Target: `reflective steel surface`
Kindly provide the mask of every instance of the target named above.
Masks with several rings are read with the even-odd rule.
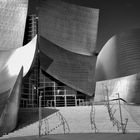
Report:
[[[18,76],[15,83],[14,87],[11,88],[11,92],[8,98],[7,98],[5,106],[2,113],[0,117],[0,136],[4,134],[9,132],[15,128],[17,123],[18,114],[20,99],[21,90],[21,86],[23,75],[23,67],[22,67]]]
[[[97,37],[98,23],[99,13],[99,9],[85,7],[73,4],[66,3],[61,1],[53,0],[45,0],[47,1],[40,0],[39,3],[39,34],[43,37],[55,44],[67,50],[78,54],[89,55],[91,56],[95,50]]]
[[[140,64],[139,66],[140,58],[140,29],[138,28],[134,29],[131,29],[118,34],[111,38],[105,45],[99,54],[97,59],[96,70],[96,80],[98,81],[105,80],[122,77],[127,76],[138,73],[140,70]]]
[[[0,0],[0,50],[9,50],[9,49],[21,47],[23,44],[24,33],[26,20],[28,4],[28,0]]]
[[[140,60],[140,28],[135,28],[137,29],[132,29],[121,33],[111,38],[105,45],[102,49],[98,56],[96,66],[96,81],[97,81],[96,85],[96,89],[95,96],[96,94],[95,100],[104,100],[105,96],[107,96],[107,90],[110,97],[110,99],[117,98],[116,92],[117,93],[119,93],[121,98],[125,99],[128,103],[140,103],[140,93],[139,95],[140,87],[140,64],[139,66]]]
[[[73,53],[62,48],[45,39],[42,37],[40,37],[40,41],[39,45],[41,53],[41,56],[43,53],[44,57],[40,57],[40,62],[43,69],[49,74],[55,78],[69,86],[74,89],[82,92],[85,94],[92,95],[94,94],[95,82],[95,70],[96,56],[87,56],[74,53]],[[48,62],[48,65],[43,63]],[[46,54],[46,58],[45,56]]]
[[[26,74],[29,70],[32,64],[34,57],[36,49],[36,45],[37,37],[36,35],[28,44],[22,47],[20,47],[16,49],[7,50],[3,51],[0,50],[1,57],[0,62],[0,67],[1,65],[0,72],[0,135],[9,132],[15,128],[17,121],[17,115],[19,107],[20,96],[21,92],[20,90],[21,86],[22,77],[26,75]]]

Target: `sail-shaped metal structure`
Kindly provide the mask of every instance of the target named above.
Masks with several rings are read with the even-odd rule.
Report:
[[[0,135],[1,135],[10,131],[15,128],[17,121],[17,114],[19,107],[19,103],[21,91],[20,92],[22,77],[26,75],[29,70],[31,66],[35,55],[36,47],[37,36],[35,36],[31,42],[30,42],[26,45],[22,47],[15,49],[3,51],[0,51],[1,56],[6,56],[1,58],[0,60],[1,64],[0,77],[0,129],[1,127]],[[12,121],[13,119],[13,123],[9,123],[9,121]],[[7,122],[7,126],[6,124]]]
[[[116,95],[111,95],[118,92],[122,98],[129,102],[134,103],[140,103],[139,88],[140,83],[139,79],[140,65],[139,66],[140,60],[140,30],[139,28],[135,28],[127,31],[125,31],[114,36],[108,41],[102,49],[98,56],[96,66],[96,76],[97,86],[102,85],[104,85],[104,91],[106,87],[107,88],[111,88],[112,89],[108,89],[110,93],[108,94],[112,97],[111,98]],[[98,88],[98,90],[96,90],[97,94],[97,96],[101,93],[102,88]],[[121,89],[126,89],[124,90]]]
[[[98,25],[99,10],[94,8],[90,8],[72,4],[66,3],[61,1],[53,0],[47,0],[45,1],[41,0],[39,3],[39,37],[40,35],[39,43],[39,47],[41,52],[42,52],[41,56],[44,60],[46,54],[46,58],[49,65],[45,64],[42,59],[40,60],[43,68],[46,72],[55,78],[76,90],[89,95],[93,95],[94,91],[94,86],[95,84],[94,77],[96,58],[94,51],[96,45]],[[43,66],[42,64],[43,61]]]
[[[53,0],[47,0],[45,1],[41,0],[39,3],[39,34],[43,37],[55,44],[65,49],[74,53],[86,55],[92,55],[94,51],[96,44],[97,35],[98,21],[99,13],[99,9],[85,7],[77,5],[66,3],[61,1]]]
[[[104,95],[105,97],[104,91],[108,91],[109,98],[112,99],[116,98],[116,93],[119,93],[121,98],[130,103],[140,103],[140,93],[139,95],[140,87],[140,64],[139,66],[140,58],[140,29],[135,27],[140,27],[139,8],[135,2],[130,4],[129,6],[124,2],[113,2],[109,0],[108,3],[94,0],[95,5],[78,5],[78,1],[67,3],[68,0],[40,0],[37,8],[38,10],[38,49],[40,65],[41,69],[49,75],[73,89],[81,92],[87,95],[94,96],[95,94],[95,100],[105,100]],[[30,68],[36,54],[37,35],[27,45],[23,46],[23,43],[28,6],[28,0],[0,0],[0,76],[0,135],[2,135],[9,132],[15,128],[17,121],[17,117],[19,106],[20,92],[22,77],[26,75]],[[96,91],[95,88],[95,82],[96,84]],[[130,7],[135,7],[135,9]]]
[[[99,54],[98,57],[96,68],[96,73],[97,81],[104,80],[106,80],[121,77],[126,76],[137,73],[140,71],[140,64],[139,66],[140,58],[140,35],[140,29],[138,28],[134,29],[131,29],[127,31],[125,31],[114,36],[107,42]]]
[[[95,71],[96,57],[95,55],[91,56],[87,56],[73,53],[62,48],[45,39],[42,37],[40,37],[40,41],[39,45],[40,51],[40,58],[41,68],[46,71],[46,72],[52,76],[57,79],[76,90],[80,91],[85,94],[89,95],[93,95],[94,91],[95,83],[94,76],[95,78]],[[45,62],[46,60],[47,64],[45,64]]]
[[[26,74],[29,70],[35,55],[36,47],[37,36],[30,42],[27,45],[23,46],[23,42],[25,29],[27,13],[28,9],[28,0],[9,0],[11,1],[4,0],[0,0],[0,53],[0,135],[2,135],[9,132],[15,128],[17,123],[17,118],[19,106],[20,98],[21,91],[19,90],[21,89],[22,77],[26,75]]]
[[[19,54],[19,50],[15,48],[19,48],[23,45],[23,41],[25,28],[27,14],[28,4],[28,0],[9,0],[11,1],[4,0],[0,0],[0,135],[2,135],[9,132],[14,129],[17,122],[17,115],[19,106],[19,102],[20,90],[23,72],[22,63],[19,67],[21,60],[19,57],[20,56],[21,58],[21,54]],[[18,53],[19,55],[17,56]]]
[[[23,74],[23,67],[22,67],[14,85],[14,87],[11,87],[11,89],[9,91],[9,95],[7,99],[2,98],[7,101],[5,101],[5,104],[3,104],[3,108],[1,108],[2,113],[1,111],[0,122],[0,136],[4,134],[9,132],[15,128],[17,123],[18,117],[18,113],[20,101],[21,86],[22,82]],[[1,97],[1,93],[0,95]],[[11,93],[10,91],[11,90]]]

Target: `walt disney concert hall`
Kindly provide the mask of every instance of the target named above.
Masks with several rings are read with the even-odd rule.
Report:
[[[104,0],[106,1],[96,0],[89,0],[85,1],[79,0],[0,0],[0,135],[7,133],[14,129],[17,125],[19,108],[35,108],[39,107],[39,96],[42,95],[41,106],[44,107],[54,107],[88,105],[90,104],[92,98],[95,102],[102,102],[106,100],[106,95],[105,90],[108,89],[108,96],[110,100],[116,99],[116,93],[120,93],[120,98],[131,104],[140,104],[140,48],[140,10],[137,1],[132,2],[131,0],[118,1]]]

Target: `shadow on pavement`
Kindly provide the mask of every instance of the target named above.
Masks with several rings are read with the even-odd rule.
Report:
[[[33,108],[35,109],[30,108],[28,109],[21,109],[19,110],[18,119],[18,123],[16,129],[13,131],[20,129],[36,122],[39,120],[39,112],[38,108]],[[50,108],[42,108],[42,119],[49,116],[49,115],[53,115],[51,114],[58,112],[56,111],[60,111],[58,109]]]

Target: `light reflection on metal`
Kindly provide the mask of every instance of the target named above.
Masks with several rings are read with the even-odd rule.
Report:
[[[24,35],[25,27],[27,12],[28,4],[28,0],[0,0],[0,50],[7,50],[20,47],[23,45],[23,41]]]
[[[9,75],[14,76],[15,74],[16,76],[19,71],[21,67],[22,66],[23,66],[24,72],[24,77],[29,70],[33,60],[35,54],[36,46],[37,36],[35,36],[32,40],[32,41],[28,43],[28,44],[23,47],[21,47],[15,50],[12,54],[10,58],[6,64],[6,67],[8,67]]]
[[[129,103],[140,103],[140,97],[139,93],[140,89],[139,87],[140,83],[139,79],[140,65],[139,66],[140,60],[140,46],[139,48],[140,42],[140,38],[139,40],[140,34],[140,28],[135,28],[137,29],[132,29],[118,34],[112,37],[105,45],[99,54],[97,59],[96,68],[96,84],[95,99],[99,101],[99,100],[103,100],[102,95],[103,90],[102,88],[98,88],[100,84],[104,84],[108,87],[109,91],[109,99],[113,99],[115,95],[115,93],[119,93],[120,97],[125,100]]]
[[[21,90],[21,86],[23,75],[23,67],[22,67],[14,85],[14,87],[11,87],[10,95],[9,96],[6,100],[5,107],[3,109],[2,113],[0,117],[0,136],[2,136],[4,134],[9,132],[15,128],[17,123],[17,120],[18,116],[17,118],[19,108],[20,98]]]
[[[104,93],[104,88],[101,87],[102,84],[106,85],[106,86],[108,89],[109,99],[112,100],[116,98],[116,93],[119,93],[120,98],[124,99],[125,100],[129,103],[131,103],[135,104],[140,103],[140,95],[139,93],[140,89],[139,84],[140,86],[139,76],[140,78],[140,73],[139,73],[132,75],[119,78],[117,78],[109,80],[100,81],[96,82],[95,99],[97,101],[104,101],[104,100],[103,96],[106,96],[102,94]]]
[[[2,54],[0,58],[1,58],[0,61],[1,66],[4,66],[0,68],[0,93],[10,89],[14,84],[17,76],[22,66],[23,66],[23,71],[24,77],[28,71],[29,70],[33,60],[35,54],[36,48],[36,44],[37,36],[35,36],[33,40],[23,47],[18,48],[16,49],[4,51],[0,51],[0,54]]]
[[[43,37],[55,44],[65,49],[74,53],[86,55],[92,55],[95,49],[96,45],[97,33],[98,27],[99,9],[85,7],[83,6],[72,4],[60,1],[54,0],[44,0],[46,1],[41,0],[39,3],[39,34]]]
[[[37,36],[35,36],[32,41],[27,44],[27,45],[16,49],[8,50],[0,50],[0,54],[2,54],[0,61],[0,65],[2,66],[0,72],[0,103],[5,103],[1,106],[0,104],[0,113],[1,111],[0,118],[0,135],[1,135],[10,131],[15,128],[17,121],[17,114],[19,106],[20,96],[21,90],[20,92],[22,77],[21,75],[24,75],[24,77],[30,68],[33,61],[34,55],[35,55],[36,47]],[[4,92],[6,95],[5,97],[3,94]],[[3,102],[4,99],[7,102]],[[20,72],[21,71],[22,74],[19,74]]]
[[[100,81],[112,79],[127,76],[138,73],[140,70],[140,64],[139,66],[140,58],[140,38],[139,40],[140,34],[140,28],[135,28],[137,29],[131,29],[127,31],[123,32],[120,33],[112,37],[105,45],[99,54],[97,59],[96,68],[96,81]]]
[[[40,58],[41,68],[49,74],[60,81],[64,83],[70,87],[76,90],[80,91],[85,94],[89,95],[93,95],[94,94],[95,78],[94,80],[95,74],[95,69],[96,57],[95,55],[91,56],[87,56],[74,53],[73,53],[62,48],[45,39],[42,37],[40,37],[39,47],[40,50]],[[49,66],[43,63],[50,61]],[[41,56],[42,55],[44,55],[44,57]]]

